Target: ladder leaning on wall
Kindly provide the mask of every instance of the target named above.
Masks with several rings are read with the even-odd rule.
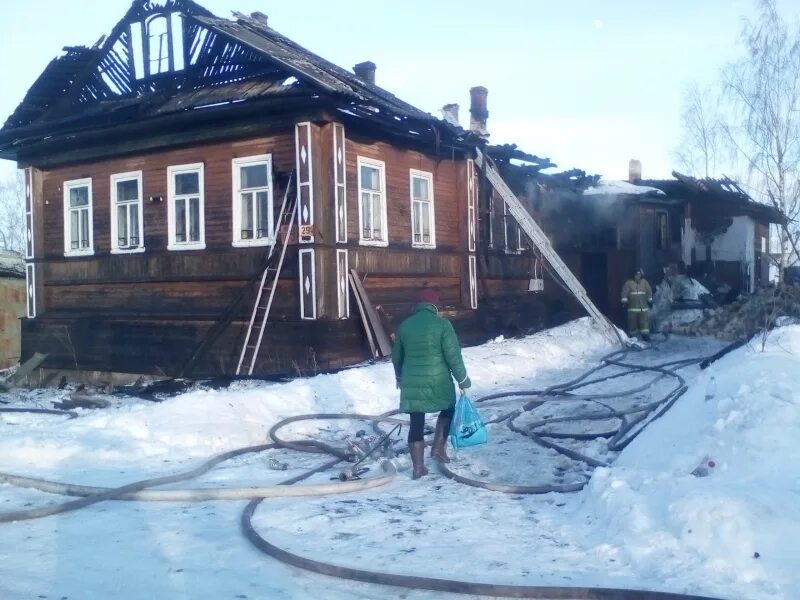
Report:
[[[275,226],[275,243],[271,244],[265,268],[261,277],[257,295],[249,322],[237,367],[235,374],[239,375],[246,371],[247,376],[252,374],[266,327],[276,289],[297,213],[297,196],[290,196],[291,182],[290,178],[281,207],[277,224]],[[283,237],[279,255],[275,252],[279,242],[278,237],[282,231]]]
[[[488,180],[494,188],[502,197],[510,213],[540,252],[545,260],[549,263],[570,291],[581,304],[607,337],[614,342],[624,343],[622,339],[614,325],[597,308],[588,296],[584,288],[557,253],[547,237],[528,211],[508,186],[489,158],[485,156],[480,149],[476,149],[476,163],[484,172]]]

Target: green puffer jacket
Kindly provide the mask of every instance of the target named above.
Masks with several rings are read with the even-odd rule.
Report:
[[[413,314],[401,323],[397,331],[392,356],[396,377],[401,389],[400,412],[434,412],[447,409],[454,405],[456,398],[453,377],[460,387],[466,389],[471,385],[464,366],[459,342],[451,323],[438,315],[436,307],[431,304],[422,303],[416,307]]]

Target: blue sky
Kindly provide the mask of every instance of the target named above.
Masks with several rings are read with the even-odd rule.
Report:
[[[271,26],[315,52],[347,69],[366,59],[377,63],[377,83],[419,108],[438,115],[442,104],[459,102],[463,126],[468,123],[469,87],[482,84],[489,89],[489,127],[492,143],[516,143],[527,151],[554,160],[562,170],[575,167],[613,179],[626,179],[629,158],[641,159],[644,177],[665,177],[678,166],[672,155],[679,138],[682,92],[688,81],[711,82],[721,66],[738,56],[738,37],[743,17],[755,14],[755,0],[564,0],[557,2],[534,0],[453,1],[449,0],[389,2],[353,0],[199,0],[216,15],[229,17],[231,10],[267,12]],[[67,45],[90,45],[113,27],[130,5],[128,0],[85,1],[28,0],[5,7],[0,25],[0,121],[4,121],[48,62]],[[800,15],[800,4],[794,0],[778,0],[781,12],[791,20]],[[13,164],[0,160],[0,177],[11,171]]]

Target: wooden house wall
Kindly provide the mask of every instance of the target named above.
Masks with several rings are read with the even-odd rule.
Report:
[[[381,305],[394,321],[402,319],[413,305],[415,293],[425,285],[436,286],[446,309],[469,310],[467,263],[466,161],[434,158],[416,151],[401,149],[382,142],[370,143],[364,140],[346,138],[347,211],[347,244],[350,267],[356,269],[364,280],[364,286],[372,302]],[[385,166],[388,247],[378,247],[360,244],[359,219],[358,157],[383,161]],[[412,248],[410,173],[411,169],[431,173],[433,179],[435,248]]]
[[[50,368],[175,375],[208,329],[260,269],[267,247],[241,248],[232,247],[232,159],[271,153],[274,179],[273,203],[277,211],[285,191],[285,183],[298,158],[294,128],[274,135],[115,158],[91,163],[34,171],[37,235],[37,318],[24,321],[23,358],[43,349],[50,352]],[[350,319],[337,319],[336,252],[347,249],[349,266],[357,270],[373,303],[382,305],[394,326],[410,312],[418,289],[428,284],[439,289],[444,313],[453,320],[464,343],[481,342],[491,335],[544,327],[554,315],[563,319],[568,301],[553,281],[539,294],[526,291],[534,264],[532,254],[506,254],[502,244],[502,200],[494,202],[495,249],[484,252],[478,238],[478,311],[470,308],[468,264],[467,161],[435,158],[419,152],[346,135],[345,158],[347,213],[347,242],[337,242],[335,234],[334,124],[322,121],[308,126],[313,196],[313,243],[290,245],[275,298],[267,332],[256,366],[255,373],[310,373],[347,366],[370,356],[355,303],[351,301]],[[204,164],[205,250],[168,251],[168,166],[194,163]],[[110,176],[142,170],[144,253],[111,254]],[[384,161],[389,242],[384,248],[359,243],[358,156]],[[92,178],[93,256],[64,257],[63,185],[66,180]],[[197,365],[194,376],[233,373],[253,300],[253,285],[233,322]],[[434,200],[435,248],[412,247],[410,169],[432,173]],[[315,251],[318,320],[300,320],[297,251],[306,248]]]
[[[294,167],[295,154],[293,130],[281,135],[106,160],[86,165],[74,165],[42,172],[41,220],[43,227],[42,265],[40,278],[43,288],[38,307],[39,314],[55,313],[100,314],[108,316],[211,318],[220,313],[232,297],[257,272],[267,247],[237,248],[232,247],[232,159],[259,154],[272,154],[274,179],[283,180]],[[204,169],[205,250],[167,250],[168,227],[167,166],[202,162]],[[131,171],[142,171],[144,253],[110,254],[110,175]],[[65,181],[91,177],[94,242],[94,256],[64,257],[63,185]],[[296,317],[296,274],[289,259],[277,297],[276,312],[287,317]],[[273,201],[277,212],[286,187],[273,190]]]

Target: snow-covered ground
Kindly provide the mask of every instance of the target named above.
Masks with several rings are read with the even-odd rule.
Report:
[[[451,469],[466,476],[504,483],[541,484],[592,478],[581,493],[532,496],[496,493],[467,487],[435,474],[414,482],[405,470],[387,487],[357,494],[304,499],[266,500],[257,510],[253,525],[269,541],[304,556],[371,570],[497,583],[623,587],[703,594],[732,600],[795,599],[800,589],[800,388],[800,325],[776,329],[763,353],[745,346],[701,372],[696,366],[680,371],[689,382],[688,392],[617,457],[601,440],[568,443],[573,448],[612,464],[594,471],[510,432],[504,424],[490,426],[490,444],[458,452]],[[114,501],[40,520],[0,524],[0,598],[98,599],[103,598],[404,598],[425,600],[444,597],[441,593],[409,592],[308,574],[263,556],[240,535],[239,520],[245,502],[151,503]],[[381,364],[279,384],[240,382],[221,390],[198,388],[158,403],[116,397],[110,409],[79,411],[79,418],[0,413],[0,471],[84,484],[110,486],[185,470],[220,452],[264,442],[269,426],[294,414],[344,411],[375,415],[396,407],[398,398],[390,365]],[[567,380],[596,364],[612,348],[584,319],[520,340],[500,340],[464,351],[476,397],[505,390],[538,389]],[[271,450],[224,463],[191,485],[244,487],[276,483],[325,462],[326,456]],[[711,339],[672,338],[628,359],[656,363],[713,353],[722,344]],[[367,423],[347,421],[304,421],[285,428],[282,434],[293,439],[320,439],[341,445]],[[0,484],[0,513],[64,501],[60,497]],[[8,406],[49,406],[65,393],[47,390],[5,395]],[[518,420],[519,424],[587,409],[579,402],[546,404]],[[673,384],[663,379],[637,395],[604,401],[617,407],[666,394]],[[652,374],[641,374],[588,387],[591,393],[632,388],[652,380]],[[487,418],[522,405],[526,399],[487,402],[481,410]],[[705,478],[690,472],[709,457],[716,465]],[[271,457],[290,464],[287,472],[268,469]],[[570,425],[589,431],[604,430],[597,421]],[[308,481],[328,482],[331,471]]]

